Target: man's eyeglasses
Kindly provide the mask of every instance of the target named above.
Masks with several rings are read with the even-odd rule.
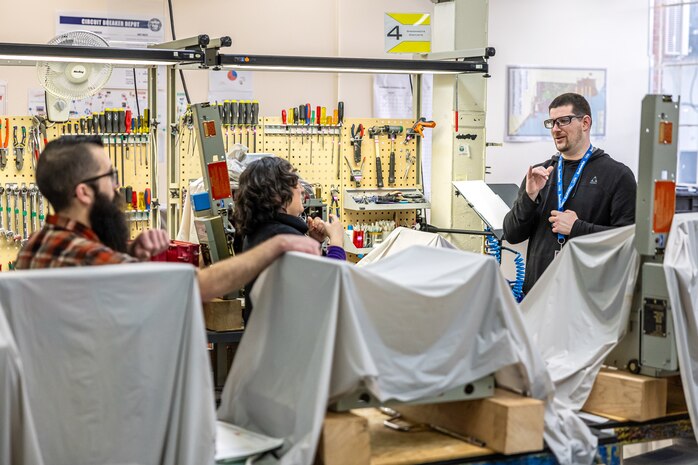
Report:
[[[559,128],[566,126],[570,124],[574,118],[584,118],[585,115],[567,115],[563,116],[553,119],[548,119],[544,121],[544,127],[547,129],[551,129],[557,124]]]
[[[92,182],[104,177],[111,176],[112,183],[116,186],[120,185],[119,184],[119,178],[117,169],[111,169],[111,170],[103,174],[82,180],[77,184]]]

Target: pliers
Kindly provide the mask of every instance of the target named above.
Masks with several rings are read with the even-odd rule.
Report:
[[[352,123],[351,132],[351,144],[354,148],[354,159],[357,164],[361,161],[361,146],[362,140],[364,136],[364,128],[362,124],[358,124],[358,128]]]

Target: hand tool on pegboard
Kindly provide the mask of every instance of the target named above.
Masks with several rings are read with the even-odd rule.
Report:
[[[383,133],[384,129],[384,126],[372,126],[368,131],[369,137],[373,138],[374,142],[375,152],[376,174],[376,184],[378,188],[382,188],[384,186],[383,181],[382,166],[380,154],[380,146],[379,135]]]
[[[148,107],[143,110],[142,128],[142,132],[145,138],[145,167],[147,171],[148,167],[150,153],[150,143],[151,145],[150,136],[150,113]]]
[[[12,241],[14,238],[14,232],[12,229],[11,214],[12,212],[10,204],[10,200],[12,195],[12,184],[8,183],[4,186],[5,202],[6,226],[4,233],[5,239],[8,241]]]
[[[354,169],[351,165],[348,158],[345,156],[344,158],[348,167],[350,171],[350,179],[355,182],[355,185],[357,188],[360,187],[363,175],[363,168],[365,160],[365,156],[363,159],[358,169]]]
[[[5,215],[4,210],[5,210],[4,206],[2,202],[2,197],[5,191],[4,187],[0,186],[0,236],[4,238],[5,228]]]
[[[251,120],[253,135],[253,153],[257,153],[257,128],[259,121],[259,102],[255,100],[251,102]]]
[[[388,181],[389,185],[393,185],[395,182],[395,140],[398,134],[400,134],[404,131],[402,126],[385,126],[384,130],[388,135],[390,139],[391,147],[391,151],[389,157],[389,166]]]
[[[364,128],[362,124],[360,124],[356,128],[354,123],[352,124],[350,134],[351,132],[351,137],[350,142],[353,147],[354,153],[354,162],[358,163],[362,160],[361,153],[361,146],[364,135]]]
[[[38,209],[38,198],[39,192],[38,187],[34,184],[30,182],[29,189],[29,194],[30,202],[29,202],[32,232],[36,232],[38,229],[37,225]]]
[[[20,233],[19,218],[19,202],[20,190],[18,184],[12,184],[13,207],[14,219],[14,233],[13,242],[19,242],[22,237]]]
[[[20,191],[21,193],[22,215],[22,219],[23,233],[22,237],[21,244],[24,245],[28,239],[28,221],[27,198],[28,190],[25,183],[22,183]]]
[[[9,122],[9,118],[5,118],[3,124],[1,119],[0,122],[0,169],[3,170],[5,169],[7,162],[8,150],[9,134],[10,126]],[[4,133],[4,140],[3,137],[3,131]]]
[[[338,220],[340,218],[339,195],[339,189],[334,186],[336,185],[331,185],[330,194],[331,197],[330,212],[334,207],[335,211],[335,215]]]
[[[14,125],[13,130],[13,144],[15,160],[16,167],[17,171],[21,171],[23,167],[24,159],[24,152],[26,145],[27,131],[25,126],[21,126],[21,132],[22,136],[20,140],[17,134],[19,127]]]
[[[423,132],[424,128],[433,128],[437,125],[435,121],[427,120],[423,117],[420,117],[414,124],[411,129],[407,130],[404,142],[404,144],[408,144],[413,139],[417,137],[425,137]],[[409,150],[406,153],[407,168],[403,179],[406,179],[410,166],[414,163],[416,163],[416,182],[420,184],[421,178],[421,163],[419,159],[419,151],[417,151],[417,157],[411,157]]]
[[[282,125],[284,125],[286,129],[286,132],[288,136],[288,149],[287,158],[290,159],[290,134],[288,124],[287,113],[285,109],[282,109],[281,113]]]
[[[236,100],[232,100],[230,108],[231,113],[230,114],[230,123],[233,127],[232,131],[233,135],[233,144],[237,143],[237,139],[236,132],[237,134],[237,129],[240,123],[240,112],[241,114],[240,103]],[[242,135],[240,132],[240,144],[242,140]]]

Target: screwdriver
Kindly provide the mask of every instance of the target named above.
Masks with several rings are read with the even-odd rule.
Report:
[[[344,103],[345,102],[342,101],[338,102],[338,114],[337,123],[338,125],[342,125],[344,120]]]
[[[230,103],[230,109],[229,124],[233,126],[232,130],[233,134],[233,143],[236,143],[236,128],[238,123],[239,113],[239,104],[237,100],[232,100]]]
[[[255,153],[257,152],[256,148],[256,135],[257,127],[259,119],[258,120],[259,108],[259,102],[255,99],[251,104],[251,123],[253,127],[253,144],[254,148],[253,152]]]

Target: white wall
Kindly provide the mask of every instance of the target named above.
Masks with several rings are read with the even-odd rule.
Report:
[[[505,130],[506,95],[506,66],[511,65],[528,65],[607,68],[608,118],[606,139],[593,142],[636,171],[637,166],[639,114],[641,100],[648,88],[648,2],[640,0],[588,0],[583,2],[540,0],[490,0],[489,43],[497,49],[497,55],[491,59],[491,76],[488,89],[487,140],[493,142],[503,142]],[[274,0],[243,1],[239,0],[173,0],[178,38],[206,32],[213,37],[228,35],[233,39],[232,53],[383,57],[383,13],[387,11],[432,12],[434,4],[429,0],[302,0],[294,2]],[[277,115],[281,109],[304,102],[334,107],[338,100],[344,100],[347,117],[371,115],[371,76],[282,73],[255,73],[255,94],[260,101],[262,115]],[[71,10],[102,12],[166,12],[166,0],[62,0],[51,2],[36,0],[15,1],[0,0],[0,7],[9,14],[0,15],[0,42],[44,43],[55,34],[56,12]],[[488,165],[492,166],[491,182],[520,182],[527,166],[545,159],[555,152],[552,141],[530,143],[505,143],[504,147],[488,149]],[[33,68],[0,67],[0,79],[9,81],[8,113],[18,115],[26,112],[26,88],[37,86]],[[193,102],[206,100],[208,83],[206,72],[186,72]]]
[[[431,0],[382,0],[378,3],[370,0],[300,0],[296,1],[264,0],[247,1],[237,0],[173,0],[177,38],[182,38],[204,33],[212,37],[231,36],[234,46],[224,50],[229,53],[256,54],[401,58],[406,56],[387,56],[383,51],[383,12],[433,12]],[[339,100],[345,101],[345,117],[370,116],[372,110],[371,87],[372,81],[369,75],[294,73],[257,73],[254,77],[255,96],[260,100],[260,115],[280,115],[280,109],[306,102],[334,108]],[[90,12],[121,13],[162,13],[169,32],[166,0],[26,0],[22,1],[0,0],[0,10],[9,12],[0,16],[0,42],[45,43],[55,35],[56,13],[60,11],[78,10]],[[30,67],[0,67],[0,79],[8,81],[8,114],[25,114],[27,88],[38,86],[34,69]],[[207,100],[208,81],[207,72],[190,71],[185,73],[192,102]]]
[[[488,87],[487,140],[491,142],[503,142],[506,130],[506,107],[507,65],[537,65],[551,67],[587,67],[607,69],[607,122],[605,139],[592,140],[593,144],[604,149],[614,158],[626,164],[637,174],[641,100],[648,91],[649,75],[648,42],[649,7],[646,0],[590,0],[584,1],[552,0],[490,0],[489,27],[489,43],[497,49],[497,55],[490,60],[491,77]],[[520,183],[528,166],[545,160],[556,152],[552,140],[537,142],[505,143],[502,148],[489,147],[487,160],[492,172],[486,179],[490,182],[507,182]]]

